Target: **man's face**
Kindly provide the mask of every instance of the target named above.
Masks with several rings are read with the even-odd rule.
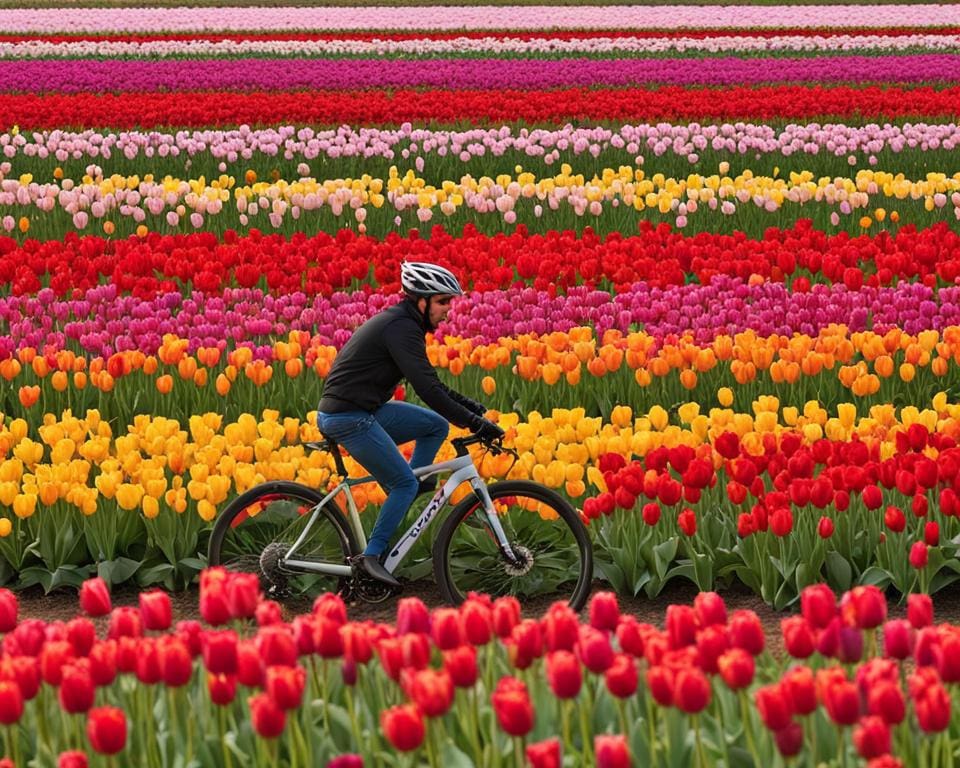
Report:
[[[418,303],[422,311],[428,307],[428,318],[432,327],[435,328],[446,318],[450,310],[453,297],[452,295],[433,295],[429,299],[421,298]]]

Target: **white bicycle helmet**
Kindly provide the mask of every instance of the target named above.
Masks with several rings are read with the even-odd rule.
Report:
[[[447,269],[437,265],[421,262],[403,262],[401,266],[401,284],[404,291],[410,294],[424,297],[443,294],[456,295],[462,295],[463,291],[455,276]]]

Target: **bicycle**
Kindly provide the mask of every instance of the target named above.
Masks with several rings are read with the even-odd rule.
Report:
[[[412,470],[419,479],[450,473],[414,522],[385,554],[384,567],[392,573],[446,505],[457,487],[467,481],[472,490],[446,517],[432,548],[433,572],[445,601],[458,606],[470,591],[522,596],[552,592],[564,596],[575,610],[582,608],[589,596],[593,571],[592,543],[586,528],[574,508],[555,491],[529,480],[509,480],[485,484],[467,448],[478,443],[495,455],[507,452],[517,462],[518,454],[499,443],[485,443],[475,436],[452,439],[456,458]],[[266,594],[281,597],[294,592],[338,592],[370,602],[383,601],[397,592],[361,573],[354,563],[367,544],[351,487],[374,480],[370,477],[349,479],[338,444],[329,438],[305,446],[332,454],[340,482],[325,495],[314,488],[292,481],[270,481],[253,487],[234,499],[217,518],[209,541],[208,564],[259,573]],[[346,500],[348,514],[336,499],[342,493]]]

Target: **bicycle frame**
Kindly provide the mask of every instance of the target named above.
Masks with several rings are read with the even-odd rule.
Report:
[[[471,456],[467,454],[450,460],[413,469],[413,474],[419,479],[442,473],[451,472],[450,477],[439,488],[417,519],[391,549],[384,565],[387,571],[393,572],[439,512],[449,501],[455,489],[464,482],[468,482],[483,504],[485,514],[501,549],[513,561],[513,553],[490,497],[485,484],[479,474]],[[371,476],[357,479],[344,479],[311,510],[311,517],[301,534],[288,551],[283,560],[284,565],[306,571],[349,577],[353,572],[352,566],[347,564],[295,559],[292,557],[307,538],[323,507],[338,494],[343,492],[346,498],[351,526],[356,536],[362,552],[366,545],[366,539],[356,504],[351,491],[352,486],[372,481]]]

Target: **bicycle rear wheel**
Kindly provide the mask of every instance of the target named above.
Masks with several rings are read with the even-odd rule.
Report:
[[[445,521],[434,545],[433,556],[436,579],[445,599],[454,604],[460,604],[471,590],[496,596],[510,594],[518,596],[551,595],[568,601],[575,610],[582,608],[589,596],[593,571],[592,546],[588,532],[574,509],[554,491],[531,481],[516,480],[491,484],[488,490],[507,538],[517,555],[526,561],[520,568],[509,563],[501,552],[479,497],[474,493],[455,507]]]
[[[289,550],[308,524],[313,510],[323,499],[323,495],[310,487],[288,481],[274,481],[255,486],[232,501],[218,517],[210,537],[207,560],[211,566],[222,565],[232,570],[257,573],[267,596],[279,596],[340,590],[344,585],[338,576],[291,568],[280,564],[280,560]],[[320,512],[307,538],[296,551],[294,558],[299,560],[345,564],[351,556],[359,551],[355,536],[335,500],[331,500]]]

